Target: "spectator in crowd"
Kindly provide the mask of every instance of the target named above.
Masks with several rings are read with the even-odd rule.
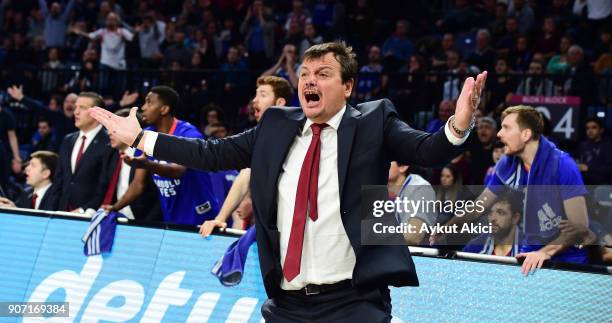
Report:
[[[493,20],[488,24],[487,28],[491,34],[491,39],[494,41],[498,40],[505,34],[506,28],[507,4],[502,2],[498,2],[495,4]]]
[[[612,41],[609,46],[608,51],[607,53],[604,53],[599,56],[597,60],[594,64],[594,69],[595,73],[600,74],[612,74]],[[610,97],[609,95],[608,98]],[[601,100],[604,101],[606,100]]]
[[[112,133],[109,133],[110,144],[113,149],[113,153],[109,157],[109,161],[106,163],[107,167],[104,171],[110,179],[109,185],[106,189],[103,201],[101,207],[107,211],[116,211],[121,213],[130,219],[134,219],[147,222],[158,222],[162,220],[162,216],[157,189],[150,176],[145,178],[144,183],[140,181],[136,180],[136,173],[135,169],[125,162],[124,157],[134,158],[135,149],[129,147],[115,138]],[[142,192],[135,200],[122,208],[117,208],[114,203],[121,199],[129,189],[130,185],[145,185],[137,189]],[[129,113],[129,109],[121,109],[115,114],[126,117]]]
[[[203,134],[207,137],[211,136],[212,130],[210,126],[224,121],[224,117],[223,111],[217,104],[211,104],[203,109],[204,115],[204,120],[202,120],[200,128]]]
[[[219,122],[217,123],[211,124],[209,127],[210,131],[210,135],[212,138],[221,139],[225,138],[231,135],[231,129],[230,131],[229,125],[223,122]]]
[[[63,49],[63,53],[65,54],[66,61],[71,64],[77,64],[82,60],[82,55],[86,50],[88,46],[90,41],[88,37],[81,34],[75,33],[69,33],[66,37],[65,45]],[[78,20],[69,30],[86,30],[86,22],[83,20]]]
[[[484,117],[477,120],[477,138],[473,138],[470,142],[468,150],[470,158],[470,174],[471,184],[476,185],[482,185],[486,173],[488,168],[494,165],[494,162],[492,158],[493,146],[496,138],[497,124],[493,118],[489,117]]]
[[[535,23],[535,15],[534,11],[527,2],[526,0],[512,0],[512,5],[508,7],[508,11],[507,13],[509,17],[516,17],[518,21],[519,32],[522,34],[526,34],[531,31]]]
[[[492,233],[484,233],[473,239],[462,249],[467,252],[501,256],[514,257],[520,253],[520,249],[519,245],[522,240],[522,230],[518,225],[521,219],[522,201],[510,193],[506,193],[497,199],[490,209],[487,218],[492,230]]]
[[[558,44],[559,49],[557,53],[549,60],[546,68],[546,72],[550,74],[566,74],[569,67],[567,54],[569,49],[572,45],[573,42],[570,36],[566,35],[562,36]]]
[[[296,47],[292,44],[288,44],[284,46],[283,51],[276,64],[262,73],[261,77],[262,76],[266,76],[273,75],[281,77],[287,80],[292,86],[295,90],[297,88],[298,80],[297,72],[300,65],[297,59]]]
[[[48,8],[46,0],[39,0],[38,3],[42,14],[44,18],[44,31],[43,33],[46,47],[63,47],[65,43],[65,34],[68,24],[69,19],[76,1],[77,0],[70,0],[63,11],[59,2],[53,2],[50,9]]]
[[[568,58],[569,68],[566,77],[567,75],[563,88],[565,95],[578,96],[582,99],[584,104],[592,104],[596,99],[594,93],[595,85],[594,87],[592,68],[584,60],[584,51],[579,45],[572,45],[568,51]]]
[[[9,208],[13,207],[26,208],[38,210],[44,210],[55,211],[57,207],[57,197],[51,194],[51,189],[58,158],[56,153],[49,151],[37,151],[31,154],[31,158],[25,169],[27,187],[23,192],[14,202],[7,198],[0,196],[0,206]]]
[[[450,117],[450,116],[454,114],[455,108],[455,102],[451,100],[442,100],[439,105],[438,110],[438,118],[431,120],[428,124],[425,131],[430,133],[434,133],[443,127]]]
[[[78,96],[74,93],[69,93],[64,99],[61,110],[56,110],[50,106],[46,106],[41,102],[24,95],[22,86],[12,86],[7,89],[8,94],[10,95],[12,99],[24,105],[27,110],[40,115],[48,119],[54,126],[54,131],[58,139],[59,138],[64,138],[64,136],[76,130],[74,119],[74,112],[76,108],[76,101]]]
[[[323,43],[324,40],[322,36],[317,34],[316,27],[311,23],[306,23],[304,27],[303,38],[299,45],[299,58],[301,59],[305,51],[309,48],[314,45]]]
[[[34,134],[30,143],[31,145],[31,151],[39,151],[43,150],[48,151],[57,152],[59,148],[57,138],[53,132],[52,123],[47,119],[43,117],[38,119],[38,128],[36,133]]]
[[[440,175],[440,185],[436,187],[436,200],[444,202],[449,201],[454,203],[459,200],[471,200],[472,198],[471,193],[465,188],[460,170],[454,165],[450,164],[441,169]],[[440,212],[438,215],[438,222],[445,223],[454,215],[452,213],[444,212]]]
[[[348,12],[348,22],[351,27],[348,31],[352,39],[362,44],[366,44],[371,42],[373,37],[374,31],[372,27],[375,19],[373,10],[370,7],[367,0],[356,0],[355,8]]]
[[[608,185],[612,184],[612,142],[604,136],[605,127],[602,119],[594,117],[590,117],[585,122],[586,135],[587,139],[581,142],[579,146],[577,156],[578,158],[577,163],[583,179],[586,185]]]
[[[493,144],[492,155],[493,165],[488,168],[485,176],[484,183],[482,184],[486,185],[491,181],[493,176],[495,176],[495,166],[499,160],[500,160],[504,153],[504,143],[498,140]]]
[[[171,67],[171,62],[178,62],[182,66],[187,66],[191,59],[192,52],[185,44],[185,33],[181,32],[175,32],[172,40],[172,44],[165,49],[163,53],[163,67],[167,69]]]
[[[149,173],[158,189],[164,222],[180,224],[196,225],[214,217],[219,210],[219,205],[212,186],[211,175],[206,172],[193,170],[176,164],[160,161],[142,154],[138,154],[134,157],[124,157],[125,162],[136,169],[133,180],[124,195],[113,205],[112,209],[119,210],[130,204],[143,193]],[[151,126],[146,129],[154,129],[166,134],[190,138],[204,138],[197,128],[188,122],[177,119],[174,114],[179,104],[179,94],[169,86],[154,86],[147,95],[142,110],[143,121]],[[137,113],[134,107],[130,113]]]
[[[217,54],[217,58],[225,57],[230,46],[241,42],[242,37],[238,29],[236,28],[234,19],[229,16],[224,18],[223,23],[223,29],[220,30],[218,37],[219,44],[216,46]]]
[[[244,91],[248,83],[247,67],[244,61],[240,60],[239,51],[237,47],[231,46],[228,51],[226,63],[222,64],[220,68],[221,72],[223,72],[223,85],[220,96],[225,102],[224,108],[224,113],[229,121],[234,121],[238,111],[239,106],[244,102]]]
[[[495,46],[498,53],[499,54],[505,55],[509,54],[516,44],[516,40],[519,35],[518,26],[518,20],[514,17],[507,17],[505,23],[505,31],[503,35],[498,39]]]
[[[256,96],[252,99],[254,113],[257,123],[261,119],[266,110],[273,106],[281,107],[286,105],[290,101],[293,96],[293,91],[291,86],[285,79],[274,76],[263,76],[258,78],[257,83]],[[212,220],[207,221],[203,223],[200,229],[200,234],[206,237],[210,235],[215,228],[226,228],[228,224],[227,221],[234,210],[245,199],[249,189],[250,175],[250,169],[246,168],[241,170],[230,190],[217,216]],[[242,217],[233,217],[233,228],[244,228]]]
[[[416,51],[414,45],[408,37],[408,22],[405,20],[400,20],[396,22],[394,33],[385,40],[382,49],[384,59],[389,68],[397,68],[403,64],[405,60],[413,55]]]
[[[440,48],[434,52],[431,56],[431,63],[432,69],[440,70],[444,70],[448,67],[447,62],[448,57],[447,56],[447,52],[450,50],[455,50],[455,39],[454,34],[449,32],[450,33],[444,33],[441,40],[440,44]]]
[[[526,237],[521,243],[521,252],[515,256],[524,260],[520,271],[526,275],[542,265],[545,260],[579,263],[587,262],[586,251],[573,247],[577,240],[559,234],[559,226],[554,224],[566,220],[588,227],[588,219],[585,198],[586,190],[576,163],[568,154],[558,149],[543,134],[543,121],[541,115],[534,108],[526,106],[514,106],[505,110],[502,115],[502,126],[498,136],[505,145],[504,150],[505,156],[496,164],[496,174],[477,199],[476,203],[482,203],[485,209],[491,206],[502,193],[508,189],[520,192],[528,183],[530,187],[526,192],[525,214],[522,225]],[[480,212],[467,213],[462,217],[454,217],[444,225],[448,226],[474,222],[480,218]],[[441,235],[435,235],[429,242],[434,243],[441,241]]]
[[[165,23],[161,21],[156,20],[153,15],[145,15],[141,24],[136,25],[134,29],[134,33],[138,40],[140,52],[140,56],[142,60],[141,64],[145,67],[158,67],[163,57],[160,46],[164,41],[165,33]]]
[[[318,30],[326,32],[335,35],[341,35],[344,33],[345,7],[342,1],[320,0],[316,0],[312,5],[311,3],[310,11],[312,15],[312,22]]]
[[[0,183],[5,183],[9,180],[10,173],[9,169],[13,171],[16,175],[21,172],[21,158],[19,152],[19,146],[15,128],[16,130],[16,125],[15,118],[11,112],[0,106]]]
[[[546,60],[550,59],[555,53],[557,48],[559,47],[560,37],[559,31],[556,23],[552,17],[546,17],[543,22],[542,31],[539,36],[535,38],[533,51],[538,53],[542,53]]]
[[[473,24],[476,17],[474,13],[467,0],[455,0],[455,5],[453,9],[449,10],[444,17],[436,22],[436,26],[443,31],[467,31]]]
[[[262,0],[255,0],[249,8],[240,28],[240,32],[244,35],[245,41],[249,54],[249,63],[250,67],[255,69],[264,67],[273,56],[275,51],[275,35],[274,31],[275,25],[273,21],[268,19],[264,13],[264,5]]]
[[[387,87],[388,83],[388,76],[383,73],[382,56],[380,47],[376,46],[371,46],[368,55],[368,64],[361,67],[359,71],[359,76],[356,88],[355,94],[357,102],[370,101],[379,97],[383,94]]]
[[[49,48],[48,53],[48,60],[42,65],[43,69],[41,77],[42,89],[45,93],[48,93],[54,91],[58,88],[59,84],[59,80],[60,70],[64,69],[64,65],[60,59],[60,53],[58,48]]]
[[[75,103],[76,107],[74,114],[75,126],[80,130],[65,136],[60,148],[58,164],[53,181],[55,185],[52,192],[58,199],[58,210],[76,212],[84,212],[88,209],[96,210],[100,205],[109,180],[102,171],[106,167],[105,163],[112,151],[109,144],[109,139],[105,129],[94,119],[89,114],[89,109],[94,106],[104,107],[104,101],[99,94],[91,92],[84,92],[79,94]]]
[[[299,32],[302,32],[305,27],[307,23],[310,23],[310,12],[304,8],[304,3],[300,0],[292,0],[292,10],[288,14],[284,28],[288,32],[290,25],[294,24],[299,26]]]
[[[488,70],[492,70],[495,63],[496,55],[495,51],[491,48],[490,43],[491,35],[487,29],[481,29],[477,31],[476,40],[476,46],[475,51],[470,54],[467,58],[466,61],[471,64],[477,66],[481,71]]]
[[[511,52],[510,50],[509,58],[511,66],[514,70],[518,72],[522,72],[527,70],[532,59],[533,54],[529,47],[529,41],[527,36],[521,35],[516,38],[515,48]]]
[[[106,17],[104,28],[100,28],[93,32],[87,33],[82,30],[76,29],[72,30],[76,33],[86,36],[92,40],[96,40],[101,42],[101,54],[100,59],[101,67],[116,70],[122,70],[126,68],[125,47],[126,41],[132,41],[133,37],[133,33],[126,29],[120,27],[120,20],[118,15],[111,11]]]
[[[388,184],[392,201],[396,197],[403,201],[435,201],[436,194],[430,183],[418,174],[410,174],[410,165],[403,165],[393,161],[390,166]],[[404,233],[404,238],[408,245],[416,246],[421,245],[426,237],[425,231],[420,230],[421,226],[425,224],[431,226],[437,225],[437,213],[433,210],[429,210],[424,212],[413,210],[409,212],[397,212],[398,223],[405,223],[417,229],[412,232],[408,232]]]
[[[544,70],[544,66],[541,61],[533,60],[529,65],[528,76],[522,80],[516,90],[516,94],[520,95],[543,96],[552,96],[555,94],[554,83],[548,79],[543,76]]]
[[[501,57],[496,59],[495,72],[492,76],[488,78],[489,83],[485,89],[485,107],[487,112],[494,111],[501,105],[503,105],[508,94],[514,93],[516,89],[517,85],[513,78],[510,74],[512,73],[506,58]]]
[[[411,56],[405,65],[399,71],[399,75],[392,80],[394,91],[391,91],[391,96],[396,104],[401,117],[405,120],[410,121],[414,118],[414,114],[418,111],[430,111],[432,105],[429,100],[429,89],[426,78],[427,69],[426,60],[420,55],[416,54]],[[387,78],[386,74],[382,74],[383,81]],[[386,85],[381,88],[385,91],[388,89]]]

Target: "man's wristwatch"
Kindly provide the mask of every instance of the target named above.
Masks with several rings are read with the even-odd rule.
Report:
[[[450,116],[450,125],[454,131],[462,137],[464,137],[470,133],[473,129],[475,126],[475,118],[473,115],[470,124],[467,129],[462,130],[457,128],[455,124],[455,115]]]

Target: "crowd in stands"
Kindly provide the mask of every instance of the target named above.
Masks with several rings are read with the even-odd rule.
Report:
[[[500,113],[510,105],[512,95],[543,96],[578,96],[581,100],[576,142],[557,142],[572,153],[586,185],[612,185],[612,142],[608,137],[611,115],[605,119],[587,115],[588,107],[612,108],[612,3],[608,0],[505,0],[377,1],[369,0],[339,1],[334,0],[252,1],[189,0],[181,1],[147,0],[132,1],[100,0],[35,1],[0,0],[0,175],[0,187],[13,204],[35,208],[48,203],[66,211],[112,206],[141,219],[171,219],[166,210],[184,207],[211,214],[218,213],[236,173],[212,174],[195,172],[141,156],[108,138],[98,138],[101,127],[82,112],[95,104],[124,116],[131,106],[142,106],[143,122],[163,133],[178,131],[195,138],[222,138],[255,126],[260,116],[254,101],[257,77],[274,75],[283,78],[296,90],[302,54],[309,46],[337,39],[346,40],[356,51],[360,73],[351,98],[351,104],[390,97],[401,117],[415,127],[433,133],[442,127],[451,116],[464,79],[486,69],[490,73],[479,110],[478,124],[464,152],[443,169],[416,170],[427,182],[440,187],[436,198],[463,198],[471,193],[462,189],[462,184],[484,185],[501,152],[496,136],[501,127]],[[59,201],[39,201],[34,193],[48,188],[54,178],[61,179]],[[107,192],[111,186],[125,195],[141,196],[141,202],[128,203]],[[186,193],[173,191],[180,181],[192,181]],[[87,145],[106,142],[95,157]],[[286,105],[299,105],[295,92]],[[134,192],[123,185],[136,181]],[[148,205],[157,205],[155,214],[149,214]],[[25,183],[34,188],[20,193]],[[211,198],[195,199],[197,194]],[[98,196],[89,202],[86,196]]]

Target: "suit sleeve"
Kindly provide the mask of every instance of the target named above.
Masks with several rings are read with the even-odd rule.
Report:
[[[389,100],[383,100],[383,115],[385,143],[385,149],[389,154],[391,159],[406,164],[427,167],[441,167],[445,165],[461,152],[460,146],[455,146],[449,141],[445,132],[444,127],[434,133],[429,133],[414,129],[400,119],[395,109]]]
[[[240,134],[223,139],[213,139],[205,140],[201,139],[181,138],[159,133],[153,152],[153,156],[157,159],[168,161],[191,168],[209,171],[215,171],[239,169],[246,168],[250,166],[252,151],[257,134],[257,127],[246,131]]]

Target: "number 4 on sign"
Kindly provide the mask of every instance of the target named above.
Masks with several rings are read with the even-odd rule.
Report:
[[[566,139],[570,139],[573,132],[575,131],[573,126],[572,117],[573,108],[569,108],[564,115],[559,121],[553,130],[555,132],[564,134],[564,135]]]

